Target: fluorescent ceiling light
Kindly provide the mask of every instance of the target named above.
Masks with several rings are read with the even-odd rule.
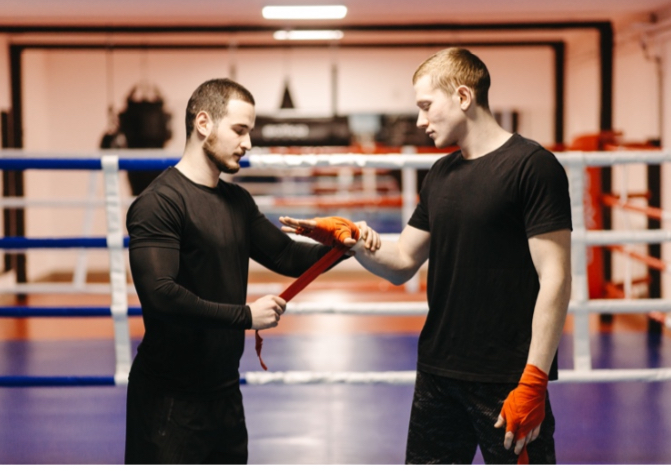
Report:
[[[273,36],[275,40],[339,40],[344,36],[342,31],[336,30],[311,30],[291,31],[281,30],[275,32]]]
[[[343,19],[347,13],[347,7],[340,5],[327,5],[325,6],[267,6],[262,9],[262,14],[265,19]]]

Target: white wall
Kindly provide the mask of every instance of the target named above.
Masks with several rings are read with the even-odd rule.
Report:
[[[565,140],[568,144],[576,137],[583,134],[595,133],[599,131],[599,107],[600,85],[598,35],[594,32],[584,32],[568,37],[566,44],[566,64],[565,68],[566,78],[565,110],[566,114],[565,121]]]

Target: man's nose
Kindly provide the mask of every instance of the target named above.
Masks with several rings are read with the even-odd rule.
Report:
[[[246,134],[242,141],[241,146],[242,147],[246,150],[250,150],[252,146],[251,139],[251,138],[249,134]]]
[[[428,119],[426,118],[426,114],[422,111],[421,110],[418,114],[416,125],[419,128],[426,128],[428,125]]]

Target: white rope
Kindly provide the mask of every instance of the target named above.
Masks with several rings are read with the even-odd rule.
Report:
[[[427,169],[438,159],[446,153],[416,154],[399,153],[379,154],[361,154],[351,153],[329,154],[276,154],[266,153],[256,148],[247,157],[253,168],[284,168],[344,166],[397,169],[406,168]],[[659,164],[671,162],[671,150],[638,150],[595,152],[571,151],[553,153],[562,165],[583,167],[587,166],[600,167],[622,164]],[[46,158],[63,159],[104,157],[105,151],[97,151],[82,153],[62,153],[26,151],[18,149],[0,149],[0,158]],[[160,149],[116,149],[117,157],[133,157],[151,159],[179,158],[174,153]]]
[[[346,153],[342,154],[303,154],[299,155],[277,154],[250,154],[249,159],[252,168],[268,168],[337,167],[341,166],[363,168],[363,167],[396,169],[411,168],[428,168],[439,158],[446,154],[411,154],[405,153],[370,155],[365,154]]]
[[[252,154],[248,157],[252,168],[288,168],[342,166],[384,168],[398,169],[405,168],[427,169],[438,159],[443,157],[446,153],[419,154],[411,155],[403,153],[378,154],[374,155],[362,154],[346,154],[301,154],[297,155],[279,154]],[[668,150],[658,151],[635,150],[635,151],[585,152],[575,151],[554,153],[563,166],[577,166],[582,168],[586,166],[599,167],[620,164],[647,163],[649,164],[671,162],[671,154]]]
[[[665,149],[660,151],[656,150],[615,151],[601,152],[584,152],[580,151],[558,152],[554,153],[561,164],[565,166],[592,167],[603,167],[624,164],[659,164],[671,161],[671,150]]]
[[[82,286],[78,286],[71,283],[61,283],[56,282],[52,283],[25,283],[13,284],[10,286],[0,286],[0,294],[109,294],[112,290],[110,283],[87,283]],[[135,287],[131,284],[127,284],[126,289],[126,294],[136,294]]]
[[[558,375],[558,382],[563,383],[583,383],[606,382],[644,381],[649,382],[666,381],[671,379],[671,368],[658,368],[656,369],[593,369],[589,371],[565,370],[559,370]]]
[[[580,304],[572,301],[569,305],[569,312],[579,315],[589,313],[607,313],[630,314],[638,314],[656,311],[667,312],[671,312],[671,299],[656,299],[589,299],[585,304]]]
[[[241,375],[242,380],[250,385],[287,384],[293,385],[300,384],[378,384],[401,385],[415,385],[416,371],[357,372],[327,372],[297,371],[269,372],[248,372]],[[619,382],[655,382],[671,380],[671,368],[650,369],[600,369],[587,371],[559,370],[557,383],[580,383]]]
[[[404,302],[382,303],[358,303],[354,304],[338,303],[334,302],[330,303],[299,303],[287,303],[286,314],[300,315],[319,314],[341,314],[366,316],[375,315],[397,316],[416,315],[426,315],[428,311],[428,306],[426,302]]]
[[[109,294],[112,290],[110,283],[88,283],[82,286],[76,286],[71,283],[59,282],[52,283],[22,283],[18,284],[14,283],[4,286],[0,286],[0,295],[5,294]],[[253,283],[248,285],[247,295],[264,295],[282,292],[288,285],[288,283]],[[126,292],[129,296],[137,294],[133,284],[126,284]]]
[[[277,383],[286,384],[334,384],[338,383],[353,384],[414,384],[416,373],[415,371],[371,372],[321,372],[299,371],[289,371],[285,372],[248,372],[240,376],[249,384],[260,385]]]
[[[298,315],[321,314],[375,316],[380,315],[399,316],[426,315],[428,311],[428,306],[426,302],[401,302],[379,303],[329,303],[297,302],[299,303],[288,303],[286,313]],[[653,311],[666,312],[671,312],[671,300],[667,299],[591,299],[584,301],[571,301],[568,311],[579,317],[585,317],[588,313],[597,313],[642,314]]]
[[[652,230],[634,230],[630,231],[620,230],[591,230],[581,234],[576,232],[572,237],[573,241],[581,240],[581,236],[586,244],[594,246],[601,245],[635,244],[642,243],[649,244],[666,242],[671,241],[671,230],[656,229]]]
[[[66,208],[77,207],[104,207],[107,202],[103,199],[90,199],[72,198],[50,199],[34,199],[18,197],[3,197],[0,201],[0,208],[18,208],[41,207],[62,207]],[[128,207],[134,200],[134,198],[121,198],[122,205]]]

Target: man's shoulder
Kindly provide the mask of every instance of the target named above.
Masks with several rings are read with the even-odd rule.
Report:
[[[456,161],[461,160],[461,150],[457,148],[451,150],[447,154],[440,157],[431,165],[431,169],[438,169],[443,168],[450,165]]]
[[[517,149],[519,154],[524,157],[537,156],[542,156],[555,158],[554,153],[536,141],[529,138],[524,137],[516,133],[516,143]]]
[[[508,145],[501,149],[501,157],[506,160],[515,168],[524,168],[530,165],[543,164],[551,163],[553,165],[559,165],[557,158],[552,152],[534,140],[515,134],[511,139]]]
[[[140,208],[156,208],[161,206],[165,203],[178,204],[183,201],[186,190],[179,178],[178,171],[173,168],[168,168],[152,181],[135,199],[129,209],[129,213]]]
[[[217,187],[218,191],[225,192],[242,194],[251,195],[249,191],[237,182],[232,181],[228,181],[220,179]]]

